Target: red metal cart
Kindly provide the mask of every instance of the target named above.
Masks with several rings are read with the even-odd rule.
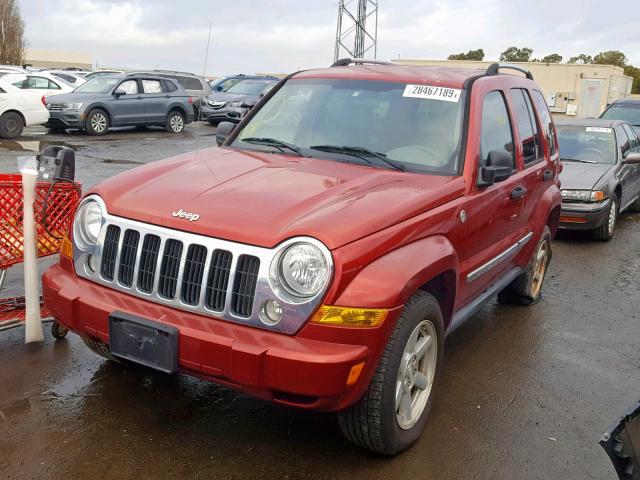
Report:
[[[37,182],[36,199],[34,203],[37,237],[37,253],[40,258],[58,253],[64,236],[68,231],[73,214],[79,202],[81,194],[80,184],[72,182]],[[23,201],[22,176],[13,174],[0,174],[0,291],[2,290],[8,267],[23,261]],[[20,325],[24,319],[24,297],[14,297],[0,300],[0,330]],[[51,331],[56,338],[63,338],[67,332],[54,321]],[[42,307],[43,318],[48,316],[48,312]]]

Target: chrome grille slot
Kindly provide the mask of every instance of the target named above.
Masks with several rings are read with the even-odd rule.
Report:
[[[197,244],[193,244],[188,247],[182,280],[181,293],[181,298],[184,303],[193,306],[199,305],[203,277],[206,262],[207,252],[206,247]]]
[[[156,267],[158,259],[161,241],[159,237],[155,235],[149,234],[144,237],[139,265],[138,282],[138,287],[143,293],[152,294],[156,271]]]
[[[114,278],[118,246],[120,235],[120,227],[113,225],[109,225],[106,231],[102,256],[101,268],[100,273],[106,279],[112,281]]]
[[[183,246],[182,242],[172,239],[168,239],[165,245],[160,272],[158,288],[158,294],[167,299],[174,299],[176,292]]]
[[[137,252],[140,235],[137,231],[129,229],[125,231],[123,239],[121,250],[118,276],[118,280],[123,286],[130,287],[133,285],[135,263]]]
[[[232,256],[231,252],[220,250],[215,250],[212,255],[210,263],[209,272],[206,287],[205,306],[209,309],[215,311],[223,311],[225,306],[229,279],[231,271]]]
[[[238,260],[232,295],[232,312],[241,317],[247,318],[251,316],[255,291],[258,275],[260,263],[259,258],[248,255],[241,255]]]

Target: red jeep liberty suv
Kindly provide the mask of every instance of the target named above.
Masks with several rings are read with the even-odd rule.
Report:
[[[538,300],[551,254],[551,240],[557,229],[561,200],[558,178],[560,168],[555,129],[542,94],[529,73],[515,66],[494,64],[487,71],[403,66],[360,60],[342,60],[330,68],[295,73],[282,81],[235,127],[222,123],[217,131],[222,147],[202,150],[137,168],[99,184],[81,202],[58,263],[45,273],[43,285],[46,306],[60,323],[80,335],[90,348],[107,359],[136,362],[166,372],[183,372],[283,404],[322,411],[338,411],[341,429],[353,443],[383,454],[397,454],[416,442],[426,423],[436,383],[442,372],[444,338],[497,294],[501,300],[530,306]],[[523,75],[500,74],[504,68],[519,70]]]

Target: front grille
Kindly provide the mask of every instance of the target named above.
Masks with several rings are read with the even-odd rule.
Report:
[[[242,317],[250,317],[252,309],[260,262],[257,257],[246,255],[241,255],[239,259],[233,288],[232,301],[232,312]]]
[[[254,302],[260,264],[259,257],[239,253],[237,263],[234,268],[234,254],[230,251],[212,246],[169,238],[132,228],[128,228],[110,224],[106,229],[100,266],[101,281],[116,284],[122,289],[140,295],[141,293],[164,302],[170,301],[178,306],[186,306],[219,313],[230,312],[238,317],[249,318],[254,314]]]

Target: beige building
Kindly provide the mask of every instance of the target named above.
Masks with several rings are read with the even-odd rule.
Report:
[[[72,67],[81,68],[87,70],[92,70],[93,66],[91,55],[87,53],[81,52],[64,51],[54,50],[38,49],[26,48],[24,63],[34,67],[55,68],[59,69]]]
[[[535,80],[541,88],[546,98],[551,112],[556,116],[596,117],[613,101],[631,95],[632,78],[624,75],[623,69],[616,66],[587,64],[550,64],[535,62],[519,63],[517,64],[531,71]],[[485,69],[494,62],[483,61],[413,60],[406,60],[393,60],[394,63],[409,65],[444,66]]]

